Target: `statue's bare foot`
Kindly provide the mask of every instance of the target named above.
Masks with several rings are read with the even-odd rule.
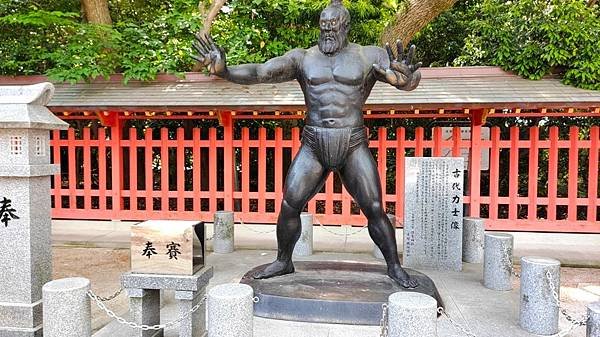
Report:
[[[396,265],[388,268],[388,276],[391,278],[403,287],[409,289],[415,288],[419,286],[419,284],[416,279],[410,277],[400,265]]]
[[[291,261],[287,262],[284,262],[277,260],[267,266],[261,271],[258,272],[253,275],[253,278],[258,279],[264,279],[287,274],[294,273],[295,269]]]

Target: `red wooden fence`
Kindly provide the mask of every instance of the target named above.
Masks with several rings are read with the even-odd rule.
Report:
[[[80,135],[74,129],[53,132],[51,141],[53,162],[61,165],[61,173],[53,178],[53,217],[71,219],[111,219],[136,220],[173,218],[211,220],[214,212],[223,209],[234,209],[245,222],[274,223],[280,207],[284,177],[291,159],[300,147],[300,130],[296,128],[290,130],[242,129],[241,138],[235,138],[231,127],[186,130],[179,128],[174,132],[167,129],[154,130],[148,129],[142,134],[133,129],[123,136],[117,128],[99,128],[93,136],[90,128],[83,128]],[[441,128],[433,128],[430,135],[421,127],[408,137],[404,128],[389,131],[380,127],[369,144],[377,160],[384,190],[384,202],[388,210],[403,219],[404,157],[409,156],[441,156],[444,149],[451,149],[452,155],[459,155],[461,149],[471,149],[471,163],[464,200],[471,216],[479,216],[490,219],[486,222],[488,229],[501,230],[582,232],[600,233],[600,217],[598,187],[600,127],[592,127],[588,135],[581,136],[577,127],[571,127],[567,137],[560,138],[557,126],[549,128],[548,136],[540,139],[540,127],[530,127],[528,137],[520,137],[519,128],[513,127],[505,138],[498,127],[491,128],[491,140],[478,140],[481,130],[478,125],[472,128],[472,141],[460,140],[460,128],[455,128],[451,139],[443,139]],[[308,211],[314,213],[321,223],[362,225],[366,222],[337,178],[330,176],[324,188],[308,205]],[[480,171],[481,149],[490,149],[490,171]],[[548,167],[547,176],[538,174],[540,165]],[[529,180],[523,179],[526,169]]]

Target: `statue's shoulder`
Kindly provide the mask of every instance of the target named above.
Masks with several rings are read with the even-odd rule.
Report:
[[[295,61],[302,61],[307,52],[307,50],[302,48],[296,48],[287,52],[285,55]]]
[[[367,45],[369,46],[360,46],[360,48],[361,54],[373,62],[374,62],[382,57],[387,57],[387,52],[382,48],[377,46],[371,45]]]

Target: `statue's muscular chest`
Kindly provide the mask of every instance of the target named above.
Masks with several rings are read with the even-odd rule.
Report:
[[[304,59],[303,72],[304,78],[308,85],[313,86],[329,83],[339,83],[344,85],[353,86],[361,85],[364,81],[368,70],[365,63],[359,55],[352,53],[339,54],[331,57],[318,53],[313,53]]]

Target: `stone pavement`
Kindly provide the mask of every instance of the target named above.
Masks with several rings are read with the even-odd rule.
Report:
[[[446,304],[449,315],[460,324],[472,330],[477,337],[536,336],[525,332],[518,327],[518,314],[519,296],[518,285],[513,291],[499,292],[484,288],[481,283],[482,276],[481,265],[466,263],[463,272],[453,272],[423,271],[435,281]],[[274,226],[246,226],[236,225],[236,252],[229,254],[209,254],[206,262],[214,267],[214,275],[209,287],[228,282],[237,282],[252,267],[272,261],[275,256],[275,233],[257,233],[273,231]],[[557,258],[565,264],[573,266],[600,266],[600,235],[584,234],[515,233],[515,256],[539,255]],[[69,245],[90,247],[129,248],[129,222],[105,222],[53,221],[53,245]],[[372,244],[365,229],[347,237],[343,233],[355,233],[359,228],[315,228],[315,255],[298,259],[298,260],[378,262],[371,256]],[[352,337],[379,337],[379,327],[307,323],[254,318],[254,336],[285,337]],[[467,336],[443,317],[438,320],[439,337]],[[124,329],[115,321],[95,333],[94,337],[129,337],[123,334]],[[177,319],[177,309],[171,294],[167,292],[163,310],[163,323]],[[585,330],[580,327],[567,336],[574,337],[585,337]],[[600,300],[599,293],[586,293],[587,301]],[[176,330],[166,330],[165,337],[177,337]],[[561,330],[569,325],[561,316]],[[207,225],[209,238],[212,226]],[[400,239],[403,233],[400,229],[397,234]],[[580,313],[574,310],[575,318]]]
[[[518,326],[519,287],[511,291],[503,292],[494,291],[484,288],[481,282],[482,276],[480,264],[465,264],[463,272],[451,272],[423,271],[435,281],[446,305],[448,314],[462,326],[467,327],[478,337],[516,337],[537,336],[521,330]],[[254,336],[259,337],[373,337],[379,336],[379,326],[358,326],[334,324],[325,324],[283,321],[254,317]],[[272,261],[275,256],[275,251],[253,250],[238,250],[230,254],[210,254],[207,259],[209,264],[214,266],[214,275],[209,287],[228,282],[237,282],[250,269],[254,266]],[[376,262],[368,253],[318,253],[310,257],[298,258],[298,260],[328,261],[335,260],[341,261]],[[438,321],[438,337],[462,337],[467,336],[454,326],[443,316]],[[113,322],[96,333],[93,337],[127,337],[118,323]],[[163,323],[177,319],[177,309],[173,302],[168,298],[162,312]],[[577,337],[585,336],[585,329],[579,328],[566,336]],[[165,337],[177,337],[176,330],[165,330]],[[567,322],[561,317],[561,329],[568,327]]]
[[[563,266],[600,268],[600,234],[576,234],[513,232],[514,238],[514,253],[516,263],[520,257],[533,255],[550,257],[560,260]],[[64,246],[71,246],[117,248],[130,248],[130,225],[137,222],[86,221],[54,220],[52,224],[52,231],[53,245]],[[360,227],[352,227],[348,226],[323,228],[315,224],[314,233],[314,252],[329,252],[366,253],[372,251],[373,245],[366,229],[359,231]],[[275,225],[242,225],[236,222],[235,233],[235,249],[265,249],[276,250]],[[398,229],[396,233],[399,251],[402,251],[402,229]],[[212,224],[207,223],[207,237],[212,237]],[[210,251],[212,244],[209,240],[207,247]],[[350,234],[347,238],[344,233]]]

